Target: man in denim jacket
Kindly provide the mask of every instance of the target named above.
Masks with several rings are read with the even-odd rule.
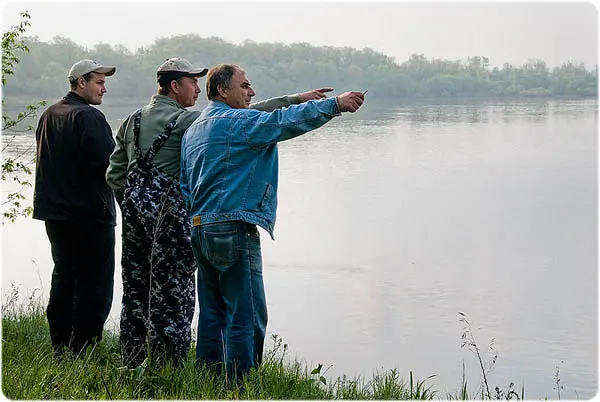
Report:
[[[137,167],[134,136],[135,112],[125,119],[118,130],[115,150],[111,156],[106,178],[121,208],[123,220],[122,237],[122,272],[123,294],[120,328],[120,340],[123,363],[131,369],[139,365],[148,357],[147,342],[154,361],[181,364],[185,359],[191,343],[191,324],[195,307],[194,274],[196,269],[191,244],[187,213],[179,189],[181,139],[184,132],[201,113],[196,110],[187,110],[195,104],[200,91],[197,80],[206,74],[208,69],[194,66],[188,60],[176,57],[168,59],[157,69],[158,91],[141,110],[139,133],[139,147],[144,155],[170,122],[175,122],[168,137],[151,162],[152,166],[169,177],[169,184],[152,195],[131,188],[143,185],[133,175],[129,197],[125,197],[128,177]],[[275,98],[253,104],[252,108],[269,111],[291,104],[324,97],[331,88],[323,88],[301,93]],[[160,206],[160,217],[153,212]],[[135,192],[142,198],[131,197]]]
[[[315,100],[266,113],[248,108],[255,93],[240,66],[221,64],[208,71],[206,87],[209,104],[187,130],[182,141],[181,168],[181,188],[185,204],[189,211],[192,228],[192,243],[198,267],[198,293],[200,312],[197,335],[196,355],[198,363],[214,366],[220,371],[223,360],[229,375],[239,377],[261,363],[267,320],[267,311],[262,274],[262,261],[259,236],[256,225],[262,226],[273,237],[277,203],[278,161],[277,142],[293,138],[319,127],[343,112],[354,112],[363,104],[364,96],[361,92],[347,92],[334,98]]]

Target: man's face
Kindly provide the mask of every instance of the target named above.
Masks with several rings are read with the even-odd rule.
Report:
[[[105,86],[106,78],[105,74],[98,73],[92,72],[91,75],[92,75],[91,79],[87,81],[82,77],[79,78],[78,87],[77,93],[85,99],[89,104],[94,105],[100,105],[102,102],[102,97],[107,91]]]
[[[177,89],[176,96],[176,101],[183,107],[190,107],[194,105],[201,91],[198,85],[198,78],[194,77],[184,77],[175,84]]]
[[[248,79],[247,78],[245,72],[241,70],[236,70],[231,81],[231,89],[225,89],[223,96],[225,103],[234,108],[249,108],[252,98],[255,94]]]

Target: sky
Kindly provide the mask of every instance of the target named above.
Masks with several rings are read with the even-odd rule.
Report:
[[[584,2],[411,2],[335,1],[331,2],[299,1],[255,2],[161,1],[96,2],[90,1],[2,1],[2,26],[3,32],[20,21],[19,13],[27,9],[31,15],[31,26],[26,33],[47,42],[56,36],[66,37],[90,49],[97,43],[120,44],[134,51],[140,47],[151,45],[156,39],[182,34],[196,34],[202,37],[216,36],[235,44],[243,41],[292,43],[305,42],[317,46],[352,47],[358,49],[367,47],[387,55],[402,63],[413,53],[423,54],[429,59],[464,60],[472,56],[488,56],[491,66],[501,66],[505,61],[519,67],[531,59],[543,59],[550,68],[568,61],[583,62],[587,68],[593,68],[598,62],[598,3]]]

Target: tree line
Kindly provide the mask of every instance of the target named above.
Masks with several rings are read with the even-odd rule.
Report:
[[[482,97],[488,98],[525,96],[564,97],[597,97],[598,65],[589,71],[583,64],[567,61],[560,66],[550,69],[543,60],[533,59],[519,67],[506,62],[500,67],[491,67],[489,58],[484,56],[469,57],[465,60],[445,60],[426,57],[422,54],[412,54],[406,61],[399,63],[385,54],[366,48],[360,50],[348,47],[313,46],[306,43],[293,44],[244,42],[238,45],[216,37],[206,38],[193,34],[158,39],[151,45],[142,47],[133,52],[121,45],[98,44],[89,50],[67,38],[57,37],[47,43],[35,37],[24,38],[31,52],[21,60],[12,80],[3,87],[5,99],[58,99],[68,90],[66,75],[71,64],[79,59],[91,58],[103,63],[117,66],[117,73],[107,82],[112,99],[147,100],[156,90],[156,69],[166,58],[180,56],[195,64],[210,67],[223,62],[239,64],[246,70],[259,99],[324,86],[332,86],[341,92],[349,89],[368,90],[371,98],[396,99]]]

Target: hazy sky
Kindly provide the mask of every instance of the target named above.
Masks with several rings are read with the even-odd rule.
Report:
[[[98,43],[121,44],[133,50],[153,43],[156,38],[192,33],[205,37],[216,36],[237,44],[247,39],[257,42],[310,43],[315,45],[346,46],[357,48],[369,47],[403,62],[413,53],[423,53],[427,58],[462,59],[477,55],[488,56],[493,66],[508,62],[519,66],[531,58],[543,58],[551,68],[566,61],[584,62],[589,69],[596,65],[598,56],[598,11],[592,3],[556,2],[513,3],[471,2],[464,3],[444,2],[433,3],[417,2],[294,2],[290,1],[268,2],[147,2],[108,2],[2,1],[2,30],[18,23],[20,11],[29,10],[32,18],[28,34],[37,36],[45,42],[58,35],[66,37],[83,46],[92,47]]]

